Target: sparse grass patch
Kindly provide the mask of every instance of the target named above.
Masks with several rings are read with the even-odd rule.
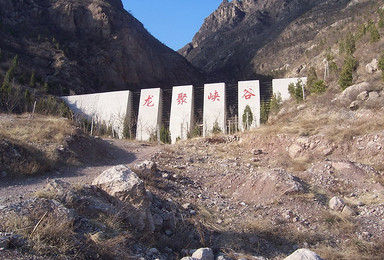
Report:
[[[72,222],[64,221],[48,214],[45,218],[37,214],[33,214],[26,216],[19,215],[15,213],[11,213],[1,217],[1,221],[0,228],[8,232],[14,232],[23,236],[27,241],[26,247],[39,255],[43,255],[59,257],[69,255],[77,250],[79,247],[74,234]]]

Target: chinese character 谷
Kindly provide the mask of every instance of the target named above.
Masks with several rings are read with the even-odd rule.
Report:
[[[209,100],[212,100],[212,102],[217,101],[215,100],[220,101],[219,99],[220,97],[217,91],[215,90],[214,94],[210,93],[208,97]]]
[[[241,97],[244,98],[247,100],[248,100],[253,96],[255,96],[255,94],[254,94],[252,89],[250,88],[248,89],[244,89],[244,93],[245,92],[243,96]]]

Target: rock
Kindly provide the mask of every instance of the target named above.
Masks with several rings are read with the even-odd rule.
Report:
[[[231,258],[223,254],[219,254],[216,258],[216,260],[233,260]]]
[[[106,170],[95,179],[92,184],[98,187],[114,198],[120,203],[126,214],[129,222],[142,232],[145,228],[151,232],[155,231],[152,215],[149,209],[151,204],[146,192],[143,181],[132,171],[127,167],[123,165],[118,165]]]
[[[314,252],[308,249],[299,249],[284,259],[285,260],[322,260],[322,258]]]
[[[153,216],[153,220],[155,227],[157,230],[161,230],[161,229],[163,225],[163,218],[158,214],[154,214]]]
[[[371,91],[368,96],[367,100],[365,102],[365,106],[368,108],[378,108],[382,107],[382,106],[384,102],[384,97],[380,96],[380,94],[379,93],[375,91]]]
[[[342,210],[342,214],[346,216],[351,217],[357,214],[356,213],[351,207],[350,207],[346,205]]]
[[[371,62],[372,63],[367,64],[366,67],[366,72],[370,74],[372,74],[378,70],[378,60],[374,58]]]
[[[135,204],[141,204],[145,201],[146,197],[146,192],[143,181],[132,171],[127,167],[123,165],[118,165],[106,170],[97,177],[91,184],[98,187],[103,190],[111,196],[116,198],[123,202],[127,202]]]
[[[10,244],[10,238],[6,236],[1,236],[0,239],[0,249],[8,249]]]
[[[342,211],[345,205],[344,201],[340,198],[336,196],[335,196],[331,198],[329,202],[329,208],[336,211]]]
[[[368,92],[366,91],[364,91],[360,93],[356,98],[356,100],[363,101],[365,101],[368,97]]]
[[[148,250],[148,254],[151,255],[157,254],[160,252],[155,248],[151,248]]]
[[[60,180],[50,180],[49,182],[42,190],[46,192],[51,192],[55,194],[56,195],[61,196],[65,194],[70,188],[72,186],[68,183]]]
[[[353,111],[354,111],[358,110],[361,106],[362,102],[358,100],[353,101],[349,106],[349,109]]]
[[[289,151],[288,152],[290,157],[293,159],[299,156],[300,152],[304,149],[299,145],[297,144],[293,144],[289,147]]]
[[[214,257],[212,249],[208,248],[200,248],[192,254],[192,258],[194,258],[200,260],[214,260]]]
[[[196,258],[190,257],[189,256],[181,258],[181,260],[198,260]]]
[[[347,88],[339,95],[332,101],[338,103],[339,103],[342,105],[348,105],[352,103],[352,102],[356,100],[357,96],[361,93],[365,91],[369,91],[372,89],[371,85],[367,82],[361,82],[363,83],[356,84],[351,86]]]
[[[156,173],[157,167],[156,163],[151,161],[145,160],[146,161],[139,162],[135,164],[131,167],[132,171],[133,171],[140,176],[144,178],[147,178],[154,177]]]
[[[2,171],[0,174],[0,178],[6,178],[8,175],[9,174],[5,171]]]

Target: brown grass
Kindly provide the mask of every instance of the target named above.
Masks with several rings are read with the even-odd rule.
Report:
[[[71,122],[67,119],[61,118],[38,116],[31,118],[27,115],[4,115],[0,114],[0,150],[5,158],[2,161],[2,168],[7,169],[6,171],[14,175],[23,174],[34,174],[50,170],[58,159],[57,148],[64,143],[66,137],[70,136],[74,133],[74,128]],[[9,156],[13,153],[19,154],[16,156]]]
[[[61,143],[64,141],[65,137],[72,134],[74,129],[72,125],[71,121],[63,118],[48,117],[40,116],[35,116],[34,118],[30,118],[29,115],[22,115],[18,116],[13,116],[10,118],[1,118],[0,125],[0,135],[4,138],[11,139],[18,142],[23,143],[43,144],[56,143]]]

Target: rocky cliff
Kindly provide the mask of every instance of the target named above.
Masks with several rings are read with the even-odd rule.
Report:
[[[192,64],[210,74],[212,78],[224,80],[237,80],[255,78],[259,74],[269,74],[274,70],[278,69],[289,63],[293,63],[300,57],[304,55],[306,49],[313,45],[312,41],[322,29],[326,28],[338,21],[350,16],[352,9],[351,4],[367,4],[367,1],[336,0],[306,0],[302,1],[294,0],[234,0],[230,2],[224,0],[218,8],[209,16],[205,20],[203,25],[194,37],[192,42],[178,51],[189,60]],[[354,13],[360,13],[358,8]]]
[[[80,1],[72,0],[0,0],[0,75],[4,76],[10,61],[17,54],[19,61],[18,71],[21,81],[29,82],[30,77],[34,71],[38,82],[48,82],[54,94],[85,93],[125,89],[134,89],[154,87],[170,87],[176,84],[189,84],[198,82],[202,80],[202,75],[181,56],[164,45],[149,34],[142,24],[124,9],[120,0],[84,0]]]

